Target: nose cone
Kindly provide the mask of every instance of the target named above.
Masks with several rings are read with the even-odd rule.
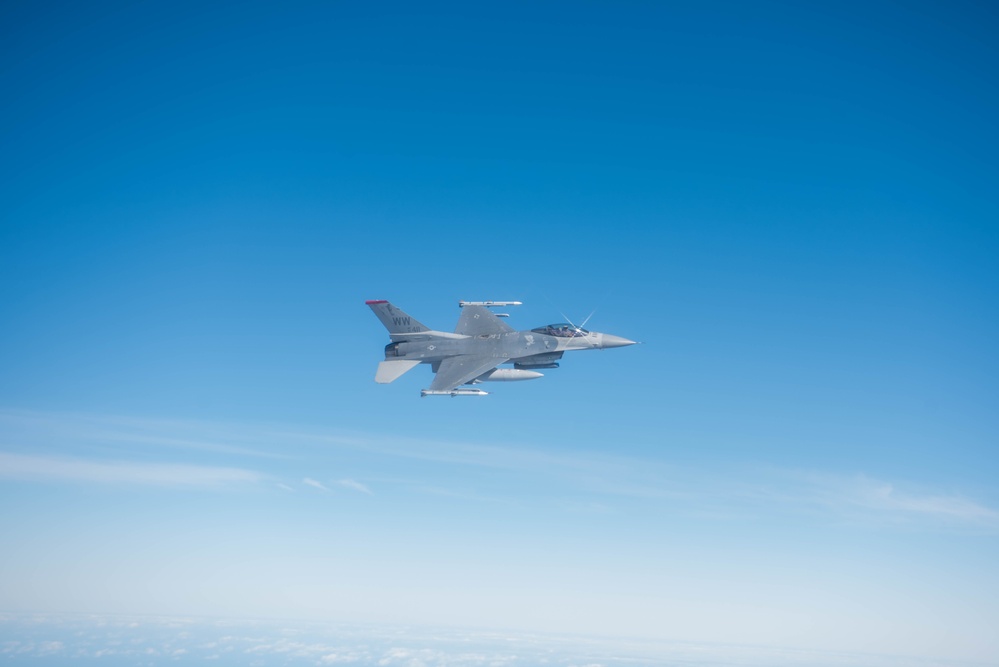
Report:
[[[636,344],[636,342],[622,337],[608,334],[602,334],[601,344],[600,347],[605,348],[613,348],[626,346]]]

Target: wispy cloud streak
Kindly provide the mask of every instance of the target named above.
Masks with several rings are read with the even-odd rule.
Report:
[[[903,519],[925,518],[943,522],[960,523],[985,527],[999,528],[999,511],[988,507],[960,495],[901,488],[897,484],[860,475],[852,477],[838,477],[805,475],[815,502],[839,509],[877,513],[881,515],[891,515]]]
[[[314,479],[306,477],[302,480],[302,484],[327,492],[331,490],[320,482]]]
[[[274,451],[274,439],[245,427],[211,422],[128,417],[79,413],[52,413],[18,410],[0,409],[0,435],[34,448],[51,446],[66,442],[126,452],[145,451],[152,449],[186,450],[231,455],[267,458],[286,458],[285,453]]]
[[[352,479],[342,479],[335,481],[335,484],[341,487],[358,492],[370,495],[372,495],[372,491],[365,485]]]
[[[138,452],[175,455],[178,447],[202,453],[198,464],[247,456],[281,458],[282,472],[275,472],[274,482],[286,492],[298,484],[327,492],[340,488],[373,496],[369,486],[352,478],[318,477],[319,466],[362,465],[382,473],[384,488],[397,493],[453,494],[483,502],[524,504],[523,495],[508,492],[529,480],[535,490],[528,501],[575,507],[600,507],[603,511],[646,506],[669,512],[723,520],[752,515],[811,514],[819,520],[847,519],[896,524],[999,530],[999,510],[958,493],[943,493],[899,480],[884,480],[864,474],[833,474],[748,465],[675,465],[663,460],[597,452],[563,452],[523,446],[487,445],[313,429],[297,429],[275,424],[239,424],[0,410],[0,447],[12,451],[2,455],[0,477],[10,478],[202,486],[257,481],[263,476],[241,466],[126,462]],[[404,481],[384,476],[384,471],[402,466],[413,479]],[[307,461],[309,477],[302,478],[302,463]],[[461,491],[448,487],[461,479]]]
[[[241,483],[251,483],[260,481],[263,475],[250,470],[235,468],[158,463],[139,463],[120,461],[99,461],[50,456],[42,457],[0,453],[0,477],[15,480],[48,481],[63,481],[105,484],[130,484],[181,487],[207,487]]]

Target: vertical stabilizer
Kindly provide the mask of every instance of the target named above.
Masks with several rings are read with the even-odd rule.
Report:
[[[366,302],[391,335],[426,332],[430,329],[403,311],[395,307],[386,300],[370,300]]]

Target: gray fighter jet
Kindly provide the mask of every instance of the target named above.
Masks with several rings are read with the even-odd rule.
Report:
[[[514,381],[534,379],[544,376],[538,369],[555,369],[565,351],[603,349],[633,345],[635,341],[613,335],[587,331],[570,323],[553,324],[526,331],[516,331],[500,318],[507,316],[494,313],[488,308],[521,305],[515,301],[458,302],[463,310],[453,333],[432,330],[385,300],[368,300],[367,304],[387,329],[392,342],[385,347],[385,360],[379,363],[375,379],[377,383],[391,383],[419,364],[430,364],[435,376],[429,388],[421,391],[421,396],[483,396],[489,393],[470,386],[487,381]],[[499,367],[511,363],[512,367]]]

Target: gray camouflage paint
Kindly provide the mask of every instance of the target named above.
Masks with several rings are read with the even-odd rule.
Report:
[[[516,331],[484,306],[465,305],[454,333],[431,330],[417,320],[388,302],[379,300],[365,302],[388,330],[393,342],[385,347],[385,360],[380,366],[376,381],[391,382],[418,363],[431,364],[436,376],[429,390],[423,393],[460,395],[459,385],[495,380],[533,379],[541,376],[530,369],[558,367],[557,361],[567,351],[611,348],[631,345],[636,342],[614,335],[569,328],[572,336],[556,336],[532,330]],[[494,374],[494,368],[505,363],[514,363],[514,369]],[[392,362],[404,362],[393,370]]]

